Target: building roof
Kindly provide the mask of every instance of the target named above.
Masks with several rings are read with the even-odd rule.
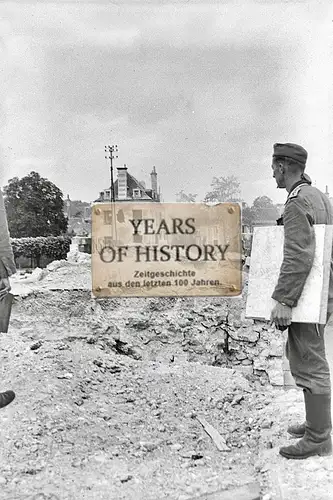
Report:
[[[140,189],[142,194],[140,198],[134,200],[136,201],[140,201],[159,200],[159,196],[157,192],[155,197],[152,189],[148,189],[133,176],[127,172],[127,200],[118,200],[118,179],[114,182],[114,186],[115,198],[119,201],[128,201],[128,199],[133,199],[132,194],[133,189]],[[98,199],[94,200],[95,202],[104,201],[100,196]],[[103,190],[105,191],[110,190],[111,192],[111,186]]]

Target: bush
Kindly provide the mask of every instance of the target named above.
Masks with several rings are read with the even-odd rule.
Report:
[[[12,238],[11,241],[13,251],[15,259],[22,257],[30,258],[36,260],[37,266],[39,266],[39,261],[42,256],[48,257],[57,260],[65,259],[70,248],[71,238],[67,236],[48,236],[50,237],[22,238]]]

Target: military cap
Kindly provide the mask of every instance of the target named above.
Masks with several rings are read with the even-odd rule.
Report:
[[[274,147],[273,157],[284,157],[289,158],[295,161],[304,166],[305,166],[307,159],[308,154],[306,150],[302,146],[295,144],[291,143],[287,143],[283,144],[275,143],[273,149]]]

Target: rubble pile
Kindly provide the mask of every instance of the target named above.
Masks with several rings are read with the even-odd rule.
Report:
[[[285,498],[330,500],[333,475],[332,457],[312,458],[300,464],[291,464],[278,455],[278,449],[288,438],[286,431],[288,424],[304,420],[302,393],[272,386],[282,384],[282,334],[265,323],[246,319],[244,315],[246,287],[244,297],[232,299],[210,298],[92,299],[90,289],[90,263],[59,261],[24,277],[17,276],[12,280],[15,299],[9,333],[0,335],[0,347],[2,354],[2,388],[14,388],[17,396],[12,404],[1,412],[1,439],[0,498],[49,498],[65,500],[97,498],[101,500],[192,500],[196,498],[238,498],[259,486],[262,500]],[[207,433],[207,423],[215,433]]]
[[[89,335],[78,318],[89,310],[81,301],[73,302],[70,311],[66,314],[67,301],[53,318],[52,292],[42,305],[38,294],[33,297],[38,307],[29,306],[32,296],[22,300],[16,310],[11,330],[0,339],[4,375],[2,384],[14,387],[17,395],[15,402],[1,416],[1,432],[2,440],[0,476],[3,498],[58,498],[64,500],[97,498],[101,500],[154,500],[158,499],[188,500],[219,491],[232,490],[257,481],[255,470],[261,426],[266,424],[265,409],[274,396],[272,387],[255,391],[251,382],[235,370],[186,362],[179,364],[167,358],[165,362],[141,361],[125,341],[117,343],[117,328],[113,327],[103,334],[95,323],[95,332]],[[204,430],[199,419],[205,419],[220,435],[227,449],[220,452],[213,439]]]
[[[91,268],[90,257],[85,254],[80,254],[85,256],[77,261],[59,260],[53,261],[44,268],[37,268],[30,272],[21,270],[15,275],[11,277],[12,290],[15,296],[27,296],[35,291],[48,290],[61,290],[65,289],[70,290],[91,290]]]
[[[137,298],[93,299],[89,290],[60,290],[56,293],[37,286],[32,296],[16,303],[14,307],[18,311],[21,307],[29,308],[30,314],[40,314],[44,323],[51,324],[57,316],[58,327],[74,329],[80,328],[81,334],[109,345],[113,342],[115,350],[126,350],[138,359],[163,362],[171,359],[178,364],[187,361],[216,366],[235,368],[247,375],[259,377],[263,383],[267,381],[273,385],[283,386],[283,368],[282,364],[283,340],[281,333],[267,323],[254,321],[244,317],[245,297],[233,299],[209,298]],[[62,288],[71,274],[71,266],[65,265],[51,271],[38,283],[42,283],[51,276],[51,291],[55,287],[54,283],[61,281]]]
[[[81,303],[84,311],[75,321],[79,321],[83,330],[88,332],[91,327],[100,332],[107,332],[111,324],[117,328],[122,341],[134,346],[142,359],[162,360],[172,356],[178,360],[192,361],[215,366],[234,367],[246,374],[257,376],[273,385],[283,386],[283,335],[268,323],[245,318],[245,310],[248,274],[244,273],[244,287],[242,297],[234,298],[157,298],[91,299],[91,273],[90,256],[81,253],[80,261],[61,260],[52,262],[44,269],[35,269],[32,274],[14,278],[13,288],[23,285],[24,294],[59,290],[59,295],[53,297],[51,302],[55,304],[52,314],[56,315],[62,302],[66,304],[64,311],[71,311],[73,303]],[[41,304],[47,300],[46,296],[41,296]],[[45,306],[47,316],[50,306]],[[90,307],[92,312],[87,312]]]
[[[244,318],[242,312],[245,299],[230,300],[226,299],[181,299],[152,299],[148,301],[132,299],[118,307],[111,306],[113,312],[111,316],[108,310],[110,303],[101,304],[104,314],[118,326],[123,337],[140,349],[143,358],[162,361],[171,357],[180,362],[183,360],[216,366],[233,367],[249,375],[257,375],[275,385],[283,385],[283,369],[282,365],[283,345],[283,336],[277,334],[274,328],[263,322],[256,322]]]
[[[81,252],[77,250],[71,250],[67,255],[67,261],[70,263],[90,263],[91,261],[91,255]]]

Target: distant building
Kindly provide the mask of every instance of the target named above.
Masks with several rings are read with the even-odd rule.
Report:
[[[68,227],[67,231],[69,235],[78,236],[89,236],[91,233],[91,220],[86,220],[79,218],[69,218],[68,221]]]
[[[158,190],[157,175],[155,166],[150,174],[151,180],[151,187],[146,189],[145,182],[140,182],[128,172],[128,169],[125,164],[123,167],[117,167],[117,178],[114,183],[115,201],[132,201],[136,202],[145,201],[145,202],[149,201],[160,202],[161,198],[160,190]],[[111,200],[111,187],[109,187],[100,192],[99,197],[93,202],[103,202]]]
[[[122,201],[145,202],[161,202],[161,196],[160,189],[158,189],[156,168],[154,166],[150,175],[151,179],[151,188],[147,188],[144,181],[139,182],[129,173],[125,164],[123,167],[117,167],[117,178],[114,184],[115,199],[117,202]],[[94,203],[111,201],[111,187],[101,191],[98,198],[91,203],[79,202],[71,201],[68,194],[64,204],[64,213],[68,220],[68,234],[75,236],[91,236],[91,218],[92,206]]]
[[[64,204],[64,213],[68,220],[68,224],[67,233],[72,236],[86,236],[90,235],[91,231],[91,207],[89,203],[85,202],[78,201],[74,201],[70,199],[68,194]]]
[[[64,202],[64,212],[65,216],[69,219],[71,216],[71,201],[69,195],[67,195],[67,199]]]

